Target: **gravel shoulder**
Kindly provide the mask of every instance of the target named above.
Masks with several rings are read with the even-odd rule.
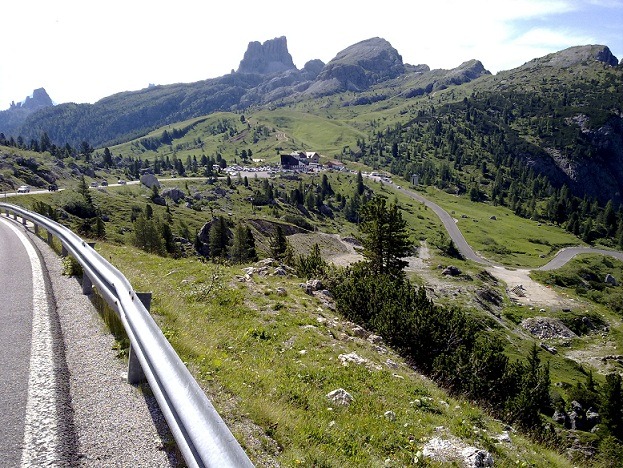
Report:
[[[84,296],[78,278],[63,276],[62,260],[40,239],[30,232],[31,237],[45,262],[43,274],[47,270],[56,308],[53,320],[57,320],[61,332],[68,377],[69,404],[63,415],[75,432],[73,442],[67,449],[73,452],[67,456],[72,466],[141,467],[166,467],[179,466],[175,451],[175,444],[165,420],[147,386],[135,386],[128,384],[126,363],[115,354],[113,337],[108,331],[88,296]]]

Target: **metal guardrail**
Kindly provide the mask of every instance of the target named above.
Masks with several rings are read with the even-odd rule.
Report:
[[[35,225],[35,232],[41,227],[47,231],[49,244],[53,236],[59,239],[65,251],[73,256],[83,267],[83,292],[86,280],[89,288],[94,284],[106,302],[119,315],[131,343],[129,379],[133,365],[136,369],[138,363],[155,396],[186,463],[191,467],[252,467],[253,465],[205,394],[163,334],[123,274],[103,258],[88,244],[69,229],[41,215],[7,203],[0,203],[0,210],[5,210],[7,217],[12,213],[16,220],[19,215],[25,225],[27,219]]]

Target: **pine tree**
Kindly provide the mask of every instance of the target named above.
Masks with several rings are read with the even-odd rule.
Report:
[[[358,171],[357,176],[356,183],[356,187],[357,185],[356,191],[358,195],[363,195],[365,188],[364,182],[363,181],[363,177],[361,171]]]
[[[277,225],[275,234],[270,240],[270,249],[272,257],[279,260],[283,259],[286,252],[287,246],[287,240],[280,225]]]
[[[144,214],[141,213],[134,223],[134,245],[137,247],[150,253],[154,253],[160,255],[164,254],[164,243],[156,222],[154,219],[147,219]]]
[[[225,220],[223,216],[219,216],[211,225],[209,233],[209,245],[210,255],[214,260],[218,257],[224,258],[227,252],[228,238],[227,228]]]
[[[254,262],[258,260],[258,257],[256,249],[255,239],[252,232],[250,227],[246,226],[246,257],[248,261]]]
[[[240,222],[238,222],[234,231],[232,243],[230,247],[230,256],[233,261],[237,263],[244,263],[257,260],[257,255],[255,249],[255,242],[252,234],[250,228],[246,227]]]
[[[385,199],[380,197],[374,197],[371,201],[364,205],[361,211],[362,222],[359,227],[362,236],[363,254],[368,264],[369,269],[375,274],[387,274],[391,276],[403,276],[403,269],[408,263],[402,259],[407,256],[411,246],[406,229],[407,223],[403,218],[395,201],[387,206]]]
[[[622,379],[620,375],[615,373],[606,375],[606,381],[602,390],[602,401],[600,407],[600,414],[604,425],[610,434],[623,442],[623,400]]]

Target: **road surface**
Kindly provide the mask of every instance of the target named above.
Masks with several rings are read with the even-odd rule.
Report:
[[[86,467],[97,466],[168,467],[177,466],[178,462],[171,434],[153,396],[142,388],[127,384],[125,363],[117,357],[114,340],[103,324],[88,296],[83,295],[80,283],[75,278],[62,275],[62,261],[49,246],[20,223],[7,219],[3,213],[0,217],[0,321],[0,466],[10,468],[16,467],[65,466]]]
[[[67,464],[71,450],[70,419],[64,418],[61,422],[60,411],[66,402],[66,395],[63,391],[67,380],[67,373],[63,370],[62,348],[57,327],[53,322],[47,284],[37,252],[24,233],[20,225],[0,217],[0,283],[2,287],[2,300],[0,304],[0,378],[0,452],[2,456],[2,465],[7,467],[52,465],[59,466]]]

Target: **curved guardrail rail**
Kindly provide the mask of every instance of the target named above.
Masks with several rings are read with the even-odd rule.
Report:
[[[118,313],[131,343],[131,352],[139,362],[141,369],[153,392],[187,464],[192,467],[252,467],[253,465],[205,394],[163,334],[123,274],[108,262],[80,237],[65,227],[41,215],[11,204],[0,203],[0,207],[8,216],[13,213],[14,218],[21,217],[24,224],[28,220],[35,224],[36,230],[40,227],[47,231],[49,243],[52,235],[59,239],[64,249],[80,263],[88,280],[92,282],[112,309]]]

